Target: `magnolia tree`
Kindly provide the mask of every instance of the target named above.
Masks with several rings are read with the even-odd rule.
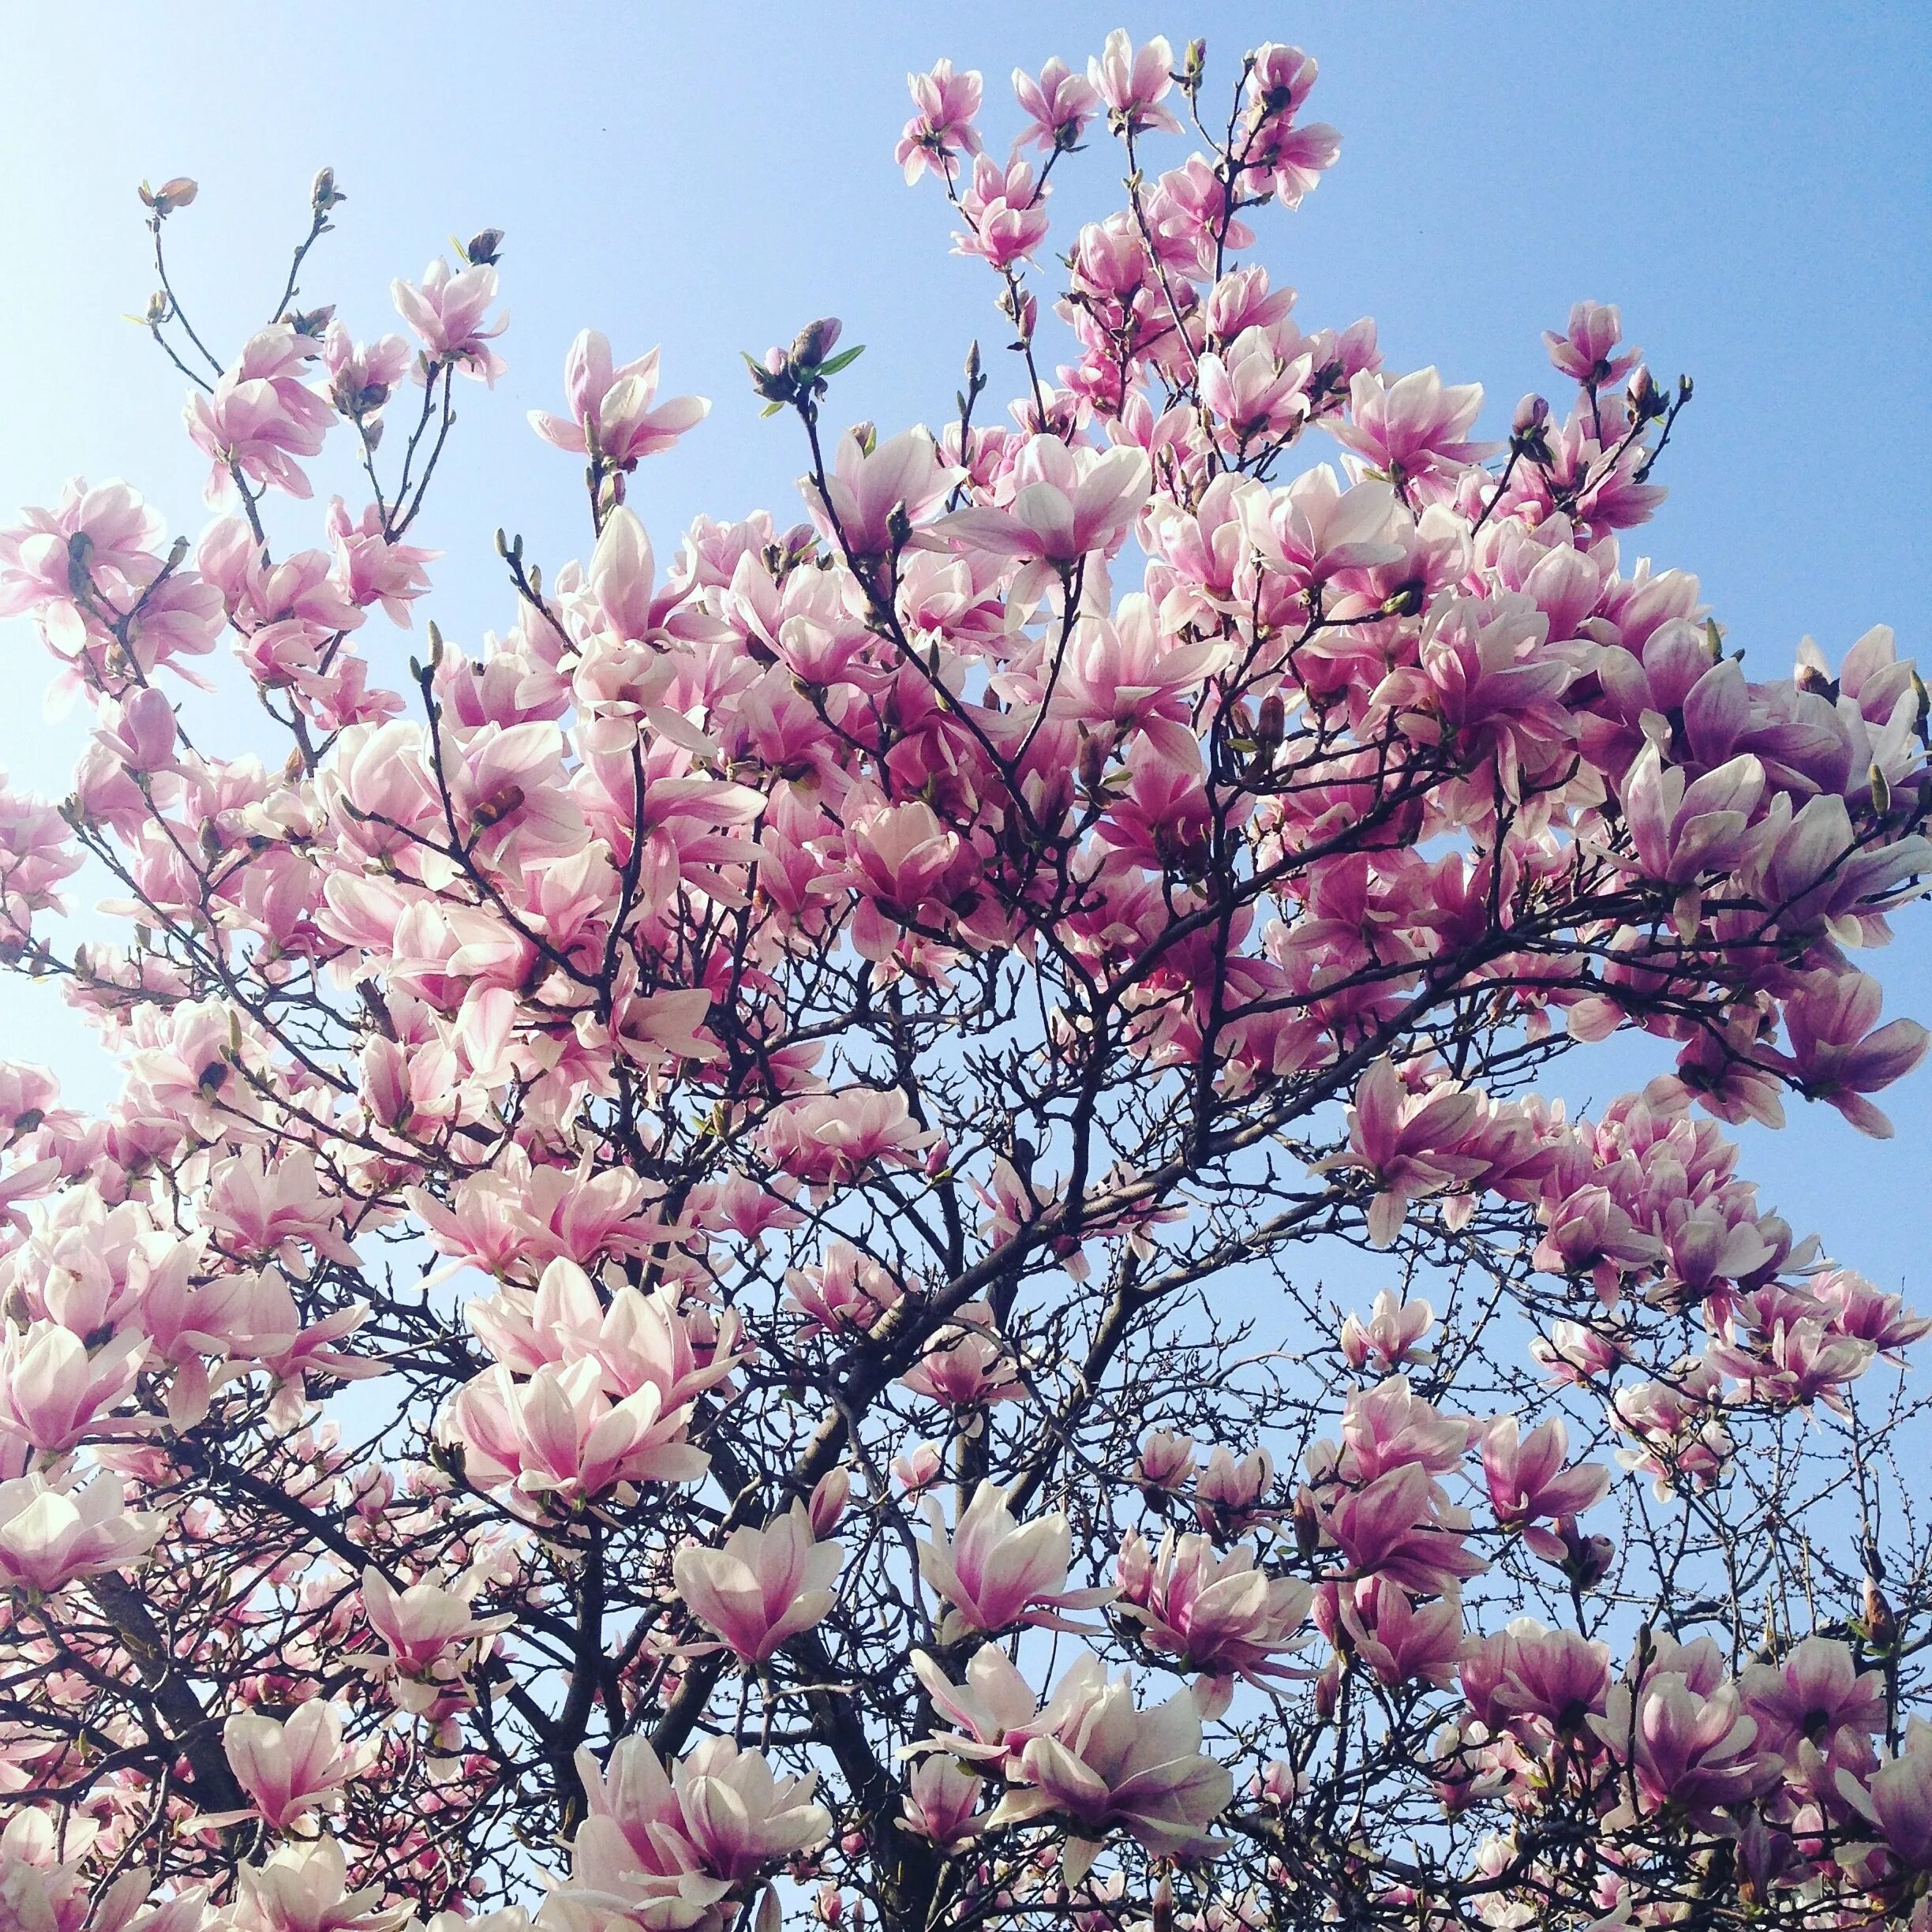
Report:
[[[706,414],[586,331],[536,432],[582,465],[586,564],[500,540],[508,627],[465,651],[427,623],[406,677],[382,670],[430,590],[418,525],[464,381],[499,373],[496,234],[393,291],[407,334],[365,341],[296,295],[341,194],[326,170],[271,323],[218,350],[168,279],[164,241],[195,185],[144,190],[160,284],[145,321],[181,377],[216,521],[177,539],[128,485],[80,484],[0,537],[3,608],[29,614],[93,724],[69,798],[0,808],[4,957],[87,1017],[121,1066],[119,1099],[83,1118],[38,1067],[0,1067],[6,1147],[0,1386],[0,1923],[39,1932],[344,1932],[484,1914],[495,1932],[757,1926],[1383,1927],[1932,1925],[1932,1560],[1904,1354],[1932,1325],[1791,1230],[1740,1174],[1725,1123],[1779,1124],[1793,1095],[1886,1133],[1872,1099],[1926,1047],[1856,963],[1929,866],[1926,687],[1884,631],[1759,680],[1683,575],[1627,558],[1690,383],[1661,389],[1596,303],[1547,339],[1563,396],[1524,399],[1501,445],[1475,440],[1480,390],[1383,366],[1371,323],[1309,329],[1249,249],[1249,216],[1313,189],[1339,137],[1304,116],[1314,62],[1265,45],[1211,89],[1201,51],[1114,36],[1087,67],[1020,73],[1012,158],[986,151],[978,74],[920,74],[900,155],[991,274],[1018,396],[1002,415],[978,357],[940,429],[835,429],[836,321],[752,362],[754,396],[799,435],[803,520],[703,521],[657,550],[625,500],[629,474]],[[1583,1118],[1537,1089],[1553,1062],[1627,1033],[1649,1084]],[[217,751],[182,695],[225,638],[268,721],[252,747]],[[1050,178],[1112,137],[1125,163],[1121,204],[1049,249]],[[329,446],[354,487],[311,527],[279,521]],[[105,891],[116,943],[63,932],[62,893]]]

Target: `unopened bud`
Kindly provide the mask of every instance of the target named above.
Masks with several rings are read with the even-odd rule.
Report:
[[[1098,792],[1103,779],[1107,760],[1106,746],[1102,739],[1089,736],[1081,741],[1078,763],[1079,777],[1082,788],[1090,793]]]
[[[318,214],[325,214],[347,197],[338,189],[333,168],[325,166],[319,170],[313,178],[311,189],[311,204],[313,211]]]
[[[1255,734],[1257,747],[1266,755],[1271,757],[1284,740],[1286,724],[1286,702],[1280,692],[1271,692],[1264,698],[1260,707]]]
[[[821,1539],[827,1538],[837,1526],[848,1503],[850,1493],[850,1475],[843,1465],[831,1470],[816,1484],[807,1505],[814,1535]]]
[[[1890,1649],[1897,1636],[1896,1619],[1876,1578],[1868,1574],[1863,1581],[1862,1618],[1867,1642],[1876,1650]]]
[[[494,264],[500,258],[501,246],[504,238],[504,231],[498,228],[490,227],[480,231],[465,245],[463,253],[469,262],[476,265]]]
[[[789,359],[801,369],[814,369],[828,358],[841,335],[843,325],[837,317],[824,317],[811,322],[799,331],[791,347]]]
[[[1640,365],[1632,375],[1627,391],[1627,404],[1632,424],[1640,425],[1664,414],[1668,406],[1647,366]]]
[[[1874,760],[1870,766],[1869,782],[1870,802],[1874,815],[1883,818],[1891,808],[1891,789],[1888,778],[1880,766]]]

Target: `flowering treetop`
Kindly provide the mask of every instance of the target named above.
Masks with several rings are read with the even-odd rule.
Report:
[[[988,147],[979,74],[918,74],[898,161],[948,197],[960,250],[986,262],[1018,375],[1004,417],[975,346],[952,417],[889,435],[827,418],[848,348],[829,318],[751,363],[755,394],[801,435],[800,521],[755,514],[656,546],[624,499],[631,471],[696,431],[708,407],[587,330],[537,434],[582,462],[588,561],[545,563],[500,536],[509,626],[467,651],[426,623],[405,679],[387,668],[431,586],[418,528],[465,382],[502,371],[496,233],[393,291],[406,333],[364,341],[298,289],[343,196],[328,170],[268,326],[219,354],[183,310],[164,245],[195,184],[144,189],[160,283],[146,324],[182,376],[215,521],[180,539],[129,485],[80,484],[0,537],[0,611],[30,615],[92,724],[67,799],[0,795],[0,953],[86,1014],[123,1070],[118,1099],[84,1118],[38,1067],[1,1065],[0,1917],[36,1932],[369,1932],[454,1913],[558,1932],[776,1925],[1512,1927],[1932,1925],[1932,1728],[1923,1720],[1932,1548],[1901,1463],[1925,1438],[1904,1360],[1931,1324],[1790,1230],[1742,1174],[1723,1127],[1822,1100],[1863,1133],[1927,1042],[1859,967],[1927,868],[1926,688],[1884,631],[1761,677],[1683,574],[1627,556],[1691,384],[1660,387],[1608,306],[1583,301],[1547,342],[1563,396],[1525,398],[1500,445],[1478,440],[1479,388],[1384,367],[1371,322],[1309,327],[1252,251],[1251,218],[1309,193],[1339,153],[1299,49],[1253,51],[1215,107],[1203,49],[1114,35],[1088,66],[1019,73],[1011,152]],[[1650,1084],[1579,1117],[1536,1091],[1546,1065],[1623,1031],[1655,1043]],[[203,745],[178,700],[226,637],[268,723],[253,747]],[[1049,249],[1054,174],[1111,137],[1126,163],[1121,205]],[[1336,1306],[1311,1277],[1338,1243],[1381,1258],[1372,1306]],[[69,938],[62,895],[105,884],[117,944]],[[356,480],[292,539],[315,465]]]

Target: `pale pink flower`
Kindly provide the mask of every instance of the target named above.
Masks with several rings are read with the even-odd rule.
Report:
[[[470,1607],[476,1578],[469,1573],[447,1586],[423,1580],[398,1591],[372,1566],[362,1572],[361,1592],[365,1616],[388,1650],[388,1658],[372,1674],[393,1677],[396,1699],[403,1709],[419,1712],[429,1709],[440,1696],[459,1683],[483,1642],[515,1620],[511,1614],[477,1619]]]
[[[1170,110],[1159,105],[1171,89],[1174,80],[1172,48],[1165,37],[1157,35],[1136,50],[1125,29],[1116,28],[1109,33],[1102,53],[1089,58],[1088,81],[1101,100],[1122,125],[1138,132],[1155,129],[1178,133],[1180,125]]]
[[[1525,1530],[1532,1548],[1541,1555],[1552,1556],[1549,1533],[1528,1530],[1533,1519],[1578,1515],[1601,1500],[1609,1487],[1609,1472],[1598,1464],[1584,1464],[1566,1469],[1567,1428],[1561,1417],[1552,1417],[1520,1439],[1518,1417],[1509,1414],[1498,1418],[1483,1435],[1481,1460],[1488,1492],[1500,1523],[1505,1528]]]
[[[688,1838],[706,1874],[734,1884],[762,1874],[775,1864],[824,1841],[832,1821],[826,1807],[811,1801],[817,1775],[778,1778],[761,1752],[742,1750],[728,1737],[705,1739],[673,1767],[672,1780]]]
[[[1544,331],[1544,338],[1553,366],[1583,386],[1601,389],[1619,382],[1636,365],[1642,355],[1641,349],[1617,353],[1621,332],[1620,312],[1616,305],[1582,300],[1573,305],[1564,333]]]
[[[1919,1022],[1904,1017],[1879,1026],[1883,992],[1878,981],[1859,972],[1809,975],[1784,1005],[1784,1017],[1791,1044],[1791,1054],[1775,1055],[1808,1098],[1825,1100],[1863,1132],[1877,1138],[1889,1138],[1893,1130],[1889,1118],[1864,1096],[1904,1077],[1924,1059],[1932,1036]]]
[[[1343,1357],[1353,1368],[1363,1368],[1372,1360],[1380,1372],[1388,1373],[1413,1364],[1425,1364],[1433,1359],[1434,1351],[1421,1345],[1434,1322],[1434,1312],[1428,1301],[1402,1301],[1390,1290],[1379,1291],[1368,1322],[1352,1312],[1343,1320],[1338,1339]]]
[[[762,1664],[790,1638],[820,1622],[831,1609],[844,1555],[842,1545],[817,1540],[806,1504],[802,1502],[761,1530],[743,1526],[731,1533],[721,1548],[688,1546],[678,1551],[672,1563],[676,1582],[686,1604],[743,1664]]]
[[[0,1582],[35,1597],[47,1597],[73,1581],[132,1567],[145,1557],[160,1536],[162,1517],[126,1510],[120,1478],[101,1473],[80,1488],[35,1474],[0,1482]]]
[[[377,1908],[383,1896],[381,1887],[369,1886],[351,1892],[346,1889],[347,1861],[340,1844],[325,1835],[313,1840],[283,1844],[258,1863],[242,1865],[238,1873],[239,1897],[234,1922],[247,1932],[371,1932],[383,1922]]]
[[[1743,1712],[1735,1684],[1699,1690],[1675,1670],[1652,1669],[1636,1687],[1621,1682],[1610,1688],[1603,1714],[1590,1718],[1592,1728],[1604,1747],[1621,1761],[1627,1758],[1642,1811],[1675,1806],[1705,1829],[1715,1829],[1726,1809],[1762,1792],[1779,1779],[1778,1759],[1757,1749],[1757,1724]]]
[[[1490,452],[1487,445],[1468,440],[1482,402],[1481,384],[1445,386],[1435,367],[1428,367],[1391,380],[1380,373],[1361,372],[1352,378],[1349,418],[1329,425],[1336,438],[1397,481],[1451,473]]]
[[[1028,118],[1018,144],[1050,150],[1075,146],[1101,103],[1090,82],[1071,70],[1065,62],[1055,56],[1048,59],[1035,78],[1019,68],[1013,71],[1012,80],[1017,101]]]
[[[893,545],[891,526],[895,511],[914,525],[943,500],[964,473],[943,460],[930,433],[921,428],[908,430],[869,451],[856,434],[849,432],[841,438],[822,492],[813,478],[801,478],[799,486],[814,522],[826,537],[841,538],[856,559],[873,560],[885,556]]]
[[[990,1829],[1048,1814],[1065,1818],[1070,1828],[1061,1857],[1061,1873],[1069,1884],[1084,1878],[1108,1832],[1122,1829],[1153,1856],[1200,1857],[1218,1848],[1209,1828],[1233,1797],[1233,1778],[1222,1765],[1200,1753],[1200,1713],[1191,1694],[1185,1690],[1151,1710],[1136,1708],[1130,1683],[1099,1679],[1069,1699],[1051,1732],[1029,1737],[1010,1776],[1017,1777],[987,1822]]]
[[[907,1792],[899,1814],[900,1822],[908,1829],[930,1841],[950,1855],[960,1855],[983,1831],[989,1813],[979,1808],[985,1784],[948,1757],[927,1754],[914,1765],[907,1780]]]
[[[1855,1752],[1864,1739],[1883,1732],[1886,1721],[1885,1680],[1882,1670],[1860,1670],[1848,1645],[1835,1639],[1814,1636],[1803,1639],[1774,1661],[1750,1664],[1739,1676],[1739,1689],[1744,1708],[1758,1726],[1758,1742],[1764,1750],[1780,1754],[1795,1765],[1802,1743],[1829,1755],[1838,1753],[1841,1743]]]
[[[939,520],[934,532],[969,551],[1069,564],[1093,552],[1109,552],[1122,539],[1146,502],[1151,486],[1151,470],[1144,453],[1127,447],[1102,451],[1071,447],[1058,436],[1041,434],[1030,439],[1009,471],[1009,501],[1004,508],[965,508]]]
[[[1066,1589],[1071,1555],[1071,1531],[1065,1515],[1056,1512],[1020,1526],[1013,1514],[1005,1491],[990,1481],[980,1483],[950,1537],[937,1500],[926,1504],[931,1536],[918,1544],[921,1577],[950,1608],[942,1626],[941,1641],[950,1642],[963,1634],[994,1634],[1020,1623],[1069,1631],[1088,1628],[1064,1615],[1066,1611],[1089,1608],[1111,1601],[1115,1593],[1106,1588]]]
[[[976,155],[980,152],[981,139],[973,123],[983,101],[982,76],[976,71],[957,73],[950,58],[942,58],[928,73],[908,74],[907,84],[917,110],[904,127],[895,154],[909,185],[929,169],[950,182],[960,154]]]
[[[615,365],[608,339],[598,330],[584,330],[577,335],[565,359],[565,386],[571,414],[567,420],[543,411],[530,411],[530,420],[541,437],[560,449],[582,453],[593,447],[606,462],[627,471],[644,457],[670,448],[709,414],[710,400],[691,395],[657,402],[660,350],[654,347],[632,362]]]
[[[912,1166],[941,1139],[935,1132],[919,1129],[912,1120],[903,1093],[858,1087],[836,1093],[787,1101],[773,1112],[762,1133],[773,1163],[795,1178],[815,1186],[851,1185],[875,1166]]]
[[[1144,1640],[1152,1648],[1175,1656],[1189,1669],[1223,1678],[1238,1675],[1256,1681],[1294,1674],[1279,1660],[1303,1643],[1312,1598],[1311,1586],[1295,1578],[1269,1575],[1257,1567],[1253,1552],[1245,1545],[1220,1556],[1208,1537],[1167,1532],[1156,1554],[1132,1532],[1118,1558],[1121,1613],[1140,1625]]]
[[[467,375],[492,385],[507,365],[488,344],[508,326],[504,318],[487,323],[485,315],[498,295],[496,268],[488,264],[474,264],[453,273],[446,260],[440,257],[429,264],[419,286],[399,279],[391,283],[391,294],[397,309],[423,345],[432,363],[451,363]]]
[[[223,1748],[238,1780],[253,1802],[255,1812],[272,1830],[283,1830],[319,1809],[336,1809],[341,1803],[341,1788],[354,1768],[343,1755],[341,1721],[334,1705],[319,1701],[304,1704],[284,1723],[255,1713],[238,1713],[227,1719],[223,1731]]]

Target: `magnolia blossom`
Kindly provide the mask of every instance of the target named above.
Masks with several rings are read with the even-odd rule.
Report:
[[[990,1482],[980,1484],[949,1538],[936,1501],[926,1506],[932,1535],[919,1544],[920,1575],[950,1607],[942,1628],[945,1641],[966,1633],[994,1634],[1018,1622],[1072,1631],[1084,1627],[1061,1614],[1111,1601],[1114,1592],[1103,1587],[1067,1590],[1072,1534],[1067,1518],[1058,1511],[1020,1525],[1002,1489]]]
[[[678,1552],[673,1567],[677,1587],[686,1604],[743,1664],[762,1664],[788,1638],[820,1622],[831,1609],[844,1553],[841,1544],[817,1540],[806,1504],[801,1503],[763,1530],[742,1528],[732,1531],[719,1549],[687,1547]]]
[[[341,1788],[354,1767],[343,1756],[341,1720],[334,1705],[317,1702],[302,1705],[285,1724],[265,1716],[239,1712],[228,1719],[223,1730],[223,1747],[231,1765],[263,1822],[281,1831],[318,1809],[334,1809],[341,1803]]]
[[[1200,1714],[1191,1696],[1184,1691],[1149,1711],[1136,1706],[1131,1683],[1125,1678],[1110,1682],[1098,1672],[1064,1682],[1046,1714],[1053,1724],[1028,1739],[1012,1773],[1017,1778],[987,1822],[989,1830],[1054,1813],[1067,1818],[1070,1828],[1060,1866],[1068,1883],[1084,1878],[1109,1829],[1122,1829],[1155,1855],[1198,1856],[1215,1848],[1208,1829],[1232,1798],[1232,1779],[1223,1766],[1200,1754]]]
[[[683,395],[657,404],[659,350],[654,347],[634,361],[616,365],[608,340],[601,331],[585,329],[576,336],[565,360],[565,386],[571,414],[567,420],[543,411],[530,411],[530,421],[540,436],[558,448],[582,453],[593,447],[599,458],[627,470],[642,458],[668,449],[707,414],[711,405],[706,399]]]
[[[133,1567],[145,1556],[160,1537],[163,1520],[156,1514],[127,1510],[120,1479],[98,1475],[77,1488],[55,1479],[35,1475],[0,1482],[0,1578],[9,1589],[36,1596],[50,1595],[70,1582]]]

